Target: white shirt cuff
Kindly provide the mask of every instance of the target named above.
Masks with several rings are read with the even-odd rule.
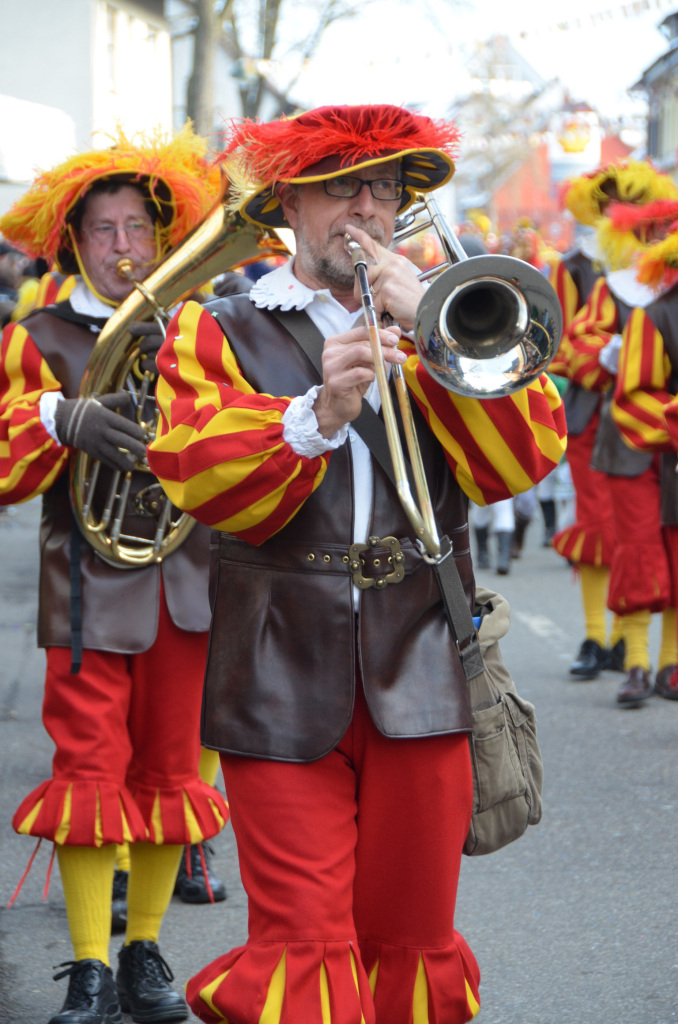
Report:
[[[43,425],[52,438],[61,446],[61,443],[58,438],[56,432],[55,417],[56,407],[59,401],[63,400],[64,396],[59,392],[47,392],[40,397],[39,406],[40,419]]]
[[[314,458],[345,443],[348,433],[348,424],[343,425],[331,438],[326,438],[319,433],[317,419],[312,408],[323,385],[315,385],[305,395],[294,397],[282,417],[283,437],[297,455],[309,458]]]

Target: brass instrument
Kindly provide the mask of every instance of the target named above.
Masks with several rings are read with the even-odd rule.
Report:
[[[142,283],[134,279],[131,262],[119,260],[118,273],[133,281],[135,288],[106,322],[91,353],[80,387],[81,398],[125,390],[131,394],[136,422],[141,426],[147,445],[154,439],[159,416],[154,397],[155,375],[141,370],[139,341],[129,332],[131,323],[153,319],[162,325],[169,321],[168,309],[222,272],[262,258],[290,251],[278,238],[228,212],[221,203]],[[71,502],[78,526],[90,545],[105,562],[117,568],[130,569],[160,562],[184,541],[196,520],[172,506],[143,458],[127,474],[107,469],[101,474],[101,464],[79,449],[71,460],[70,479]],[[123,533],[124,519],[131,511],[137,524],[148,527],[136,533]],[[149,477],[148,486],[138,488],[144,473]]]
[[[405,217],[397,220],[395,243],[432,224],[439,236],[447,261],[420,276],[421,281],[435,278],[420,303],[415,316],[414,339],[419,358],[430,375],[447,390],[469,397],[495,398],[521,390],[545,370],[557,350],[562,329],[562,315],[556,294],[546,278],[529,264],[509,256],[480,256],[469,258],[443,218],[434,199],[421,195]],[[367,275],[368,260],[363,249],[347,236],[346,247],[351,254],[366,320],[398,495],[424,556],[435,563],[441,559],[441,549],[402,366],[391,364],[417,496],[418,506],[411,491],[379,338],[377,316]],[[421,211],[425,210],[428,220],[409,228]]]

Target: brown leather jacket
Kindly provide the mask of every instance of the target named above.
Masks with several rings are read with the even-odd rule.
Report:
[[[83,648],[133,654],[148,650],[156,639],[161,584],[172,620],[181,630],[205,631],[209,628],[210,614],[208,594],[210,529],[198,524],[178,550],[158,565],[137,569],[117,569],[106,564],[83,539],[80,545],[80,577],[82,593]],[[40,573],[38,631],[38,646],[71,646],[70,583],[71,539],[74,521],[69,498],[67,474],[63,474],[44,495],[40,535]],[[97,335],[86,323],[69,322],[56,316],[53,308],[48,307],[30,315],[22,322],[61,385],[64,398],[76,398],[86,365]]]
[[[324,480],[287,526],[258,548],[225,534],[219,536],[216,562],[215,601],[203,707],[202,740],[207,747],[272,759],[309,762],[334,749],[350,723],[358,663],[369,708],[377,728],[388,737],[428,736],[471,729],[468,690],[433,573],[412,542],[412,530],[390,482],[375,462],[370,535],[397,537],[404,554],[405,573],[403,581],[361,591],[359,609],[355,604],[348,552],[353,538],[353,498],[351,444],[347,443],[332,453]],[[234,296],[209,303],[236,356],[243,376],[257,391],[278,396],[301,395],[318,382],[316,371],[290,334],[269,313],[255,308],[246,296]],[[418,415],[418,431],[439,529],[450,536],[470,607],[474,594],[467,521],[467,501],[448,467],[441,447]],[[390,552],[381,545],[366,555],[365,575],[383,576],[392,570],[387,561]]]

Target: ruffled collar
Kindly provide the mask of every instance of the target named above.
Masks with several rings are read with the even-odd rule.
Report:
[[[292,309],[302,310],[307,308],[319,296],[326,296],[331,302],[336,302],[328,289],[314,290],[302,283],[294,274],[292,268],[294,259],[290,259],[286,263],[260,278],[253,285],[249,293],[250,300],[259,308],[272,309],[279,308],[284,311]]]
[[[608,286],[613,294],[627,305],[634,308],[645,308],[659,297],[659,293],[637,280],[635,266],[619,270],[609,272],[606,277]]]

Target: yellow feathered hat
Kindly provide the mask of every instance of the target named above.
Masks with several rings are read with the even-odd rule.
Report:
[[[133,184],[142,184],[157,212],[158,245],[160,253],[177,243],[199,224],[223,194],[225,182],[219,166],[208,158],[206,141],[192,131],[188,123],[171,137],[159,131],[128,137],[120,127],[111,137],[111,147],[76,154],[50,170],[40,173],[29,189],[0,220],[0,231],[4,237],[33,258],[42,257],[65,273],[78,273],[78,267],[69,225],[78,203],[96,181],[119,177]]]
[[[602,166],[590,173],[565,181],[560,194],[561,204],[582,224],[592,226],[601,218],[601,205],[613,200],[624,202],[646,203],[656,199],[678,199],[678,188],[671,178],[657,170],[651,162],[626,159],[620,159]]]

